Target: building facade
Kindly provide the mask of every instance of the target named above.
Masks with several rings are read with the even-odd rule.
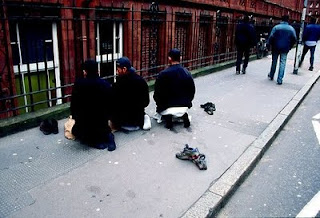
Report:
[[[88,59],[94,59],[98,62],[101,75],[112,82],[116,81],[116,71],[115,64],[117,59],[123,56],[128,56],[139,73],[148,80],[154,79],[158,72],[167,65],[167,52],[173,47],[181,49],[183,64],[191,70],[235,59],[234,32],[237,21],[245,13],[252,16],[252,20],[255,24],[258,32],[269,31],[274,24],[278,22],[282,15],[288,14],[292,20],[299,21],[301,15],[302,5],[301,1],[284,0],[211,0],[130,1],[91,0],[2,0],[0,4],[1,19],[0,24],[0,118],[5,118],[60,104],[70,100],[72,85],[76,78],[82,76],[81,63]]]

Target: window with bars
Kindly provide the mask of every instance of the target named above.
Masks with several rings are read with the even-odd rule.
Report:
[[[22,96],[18,98],[18,107],[26,107],[20,110],[20,113],[32,111],[62,103],[61,99],[50,101],[54,98],[61,98],[62,94],[61,89],[49,90],[61,86],[60,76],[59,55],[57,32],[57,26],[55,22],[46,22],[40,20],[36,21],[28,21],[10,22],[10,36],[12,53],[13,67],[14,70],[17,94]],[[34,94],[26,94],[35,92]]]
[[[116,77],[116,62],[119,58],[123,56],[123,27],[122,22],[112,21],[114,22],[108,21],[99,21],[96,25],[96,60],[98,64],[101,77],[110,77],[110,82],[115,81]]]

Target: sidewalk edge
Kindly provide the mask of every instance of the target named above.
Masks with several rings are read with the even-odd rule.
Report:
[[[227,202],[244,180],[251,172],[275,139],[279,133],[290,119],[298,107],[310,91],[315,83],[317,82],[320,77],[319,70],[304,86],[304,87],[297,92],[290,101],[268,126],[256,140],[247,147],[247,148],[233,164],[223,173],[221,177],[214,181],[208,189],[187,211],[182,214],[181,218],[202,217],[214,217]]]

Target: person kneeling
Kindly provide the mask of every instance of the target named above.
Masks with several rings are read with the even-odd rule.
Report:
[[[110,116],[110,107],[108,99],[111,99],[111,85],[106,81],[99,77],[98,66],[97,62],[93,60],[88,60],[83,65],[83,77],[76,80],[73,88],[70,108],[72,117],[76,121],[71,131],[73,135],[83,143],[95,148],[100,149],[108,148],[109,152],[116,149],[116,145],[114,139],[114,137],[108,124],[108,120]]]
[[[155,89],[153,97],[156,103],[157,107],[156,111],[162,116],[162,118],[166,123],[166,128],[171,129],[173,126],[173,118],[177,117],[182,118],[184,123],[184,127],[188,128],[190,125],[190,121],[187,113],[188,109],[192,107],[192,101],[194,97],[195,93],[195,86],[194,81],[190,72],[185,68],[180,65],[180,51],[177,49],[171,49],[168,55],[169,66],[166,70],[161,71],[156,80],[155,85]]]
[[[126,57],[122,57],[116,62],[118,76],[115,85],[114,83],[112,88],[113,94],[113,102],[112,109],[111,126],[114,131],[122,129],[129,131],[132,131],[142,129],[147,130],[151,128],[151,123],[150,118],[145,112],[145,107],[147,107],[149,103],[149,93],[148,86],[145,80],[140,76],[136,74],[135,69],[131,65],[130,60]]]

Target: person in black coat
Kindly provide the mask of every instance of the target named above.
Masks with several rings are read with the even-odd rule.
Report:
[[[242,73],[245,74],[249,59],[250,49],[256,45],[256,33],[253,25],[249,23],[249,17],[245,15],[243,21],[239,24],[237,25],[235,35],[235,42],[237,49],[236,73],[236,74],[240,74],[240,70],[243,57],[244,55],[244,60],[243,64]]]
[[[83,143],[87,144],[92,147],[103,149],[107,148],[111,151],[116,149],[116,145],[114,141],[114,137],[108,125],[108,121],[110,117],[110,101],[112,97],[111,86],[108,82],[99,77],[98,64],[93,60],[87,60],[83,65],[83,74],[84,78],[78,79],[75,82],[72,93],[71,104],[71,113],[72,117],[75,121],[75,124],[72,129],[72,134]]]
[[[195,86],[194,81],[190,72],[185,68],[180,65],[180,51],[177,49],[173,49],[168,53],[168,58],[170,66],[166,69],[160,72],[156,80],[155,84],[154,95],[153,97],[156,103],[157,107],[156,111],[162,116],[166,123],[166,128],[171,129],[173,124],[172,125],[172,120],[173,116],[178,117],[182,117],[186,128],[190,126],[190,123],[187,112],[187,109],[192,107],[192,101],[194,97],[195,93]]]
[[[126,57],[122,57],[116,62],[118,76],[115,85],[114,83],[112,88],[113,92],[113,105],[111,122],[112,129],[117,130],[119,129],[134,130],[142,128],[145,129],[150,129],[151,127],[150,117],[145,113],[145,107],[147,107],[149,103],[149,91],[148,86],[145,80],[140,76],[135,73],[135,69],[131,65],[130,60]],[[148,119],[149,125],[148,127],[144,126],[145,119]]]

